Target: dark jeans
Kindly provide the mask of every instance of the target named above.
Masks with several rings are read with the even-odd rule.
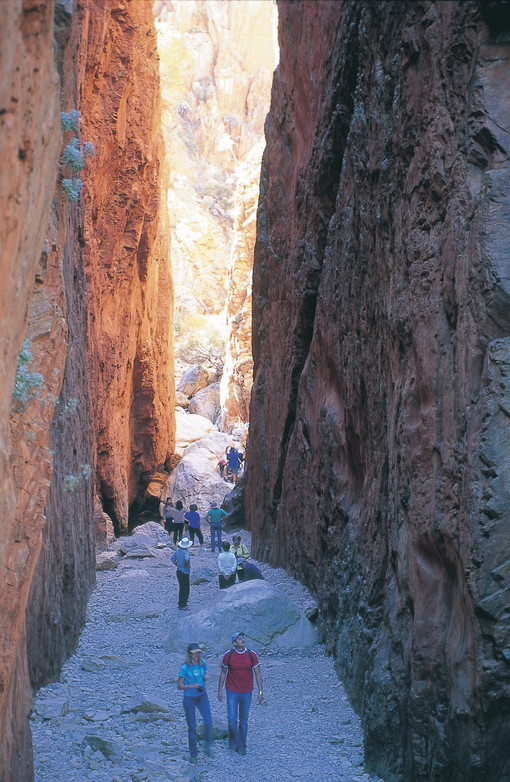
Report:
[[[228,733],[229,737],[229,747],[232,749],[246,749],[247,726],[250,707],[252,696],[252,692],[242,693],[226,690],[227,700]]]
[[[174,522],[173,528],[174,530],[173,535],[173,539],[174,543],[176,543],[182,539],[183,535],[184,523],[176,524]]]
[[[232,575],[227,578],[221,574],[219,574],[219,585],[220,589],[224,589],[233,586],[235,583],[236,574],[235,571]]]
[[[178,608],[184,608],[187,604],[190,592],[190,576],[188,573],[184,573],[180,570],[177,570],[177,576],[179,587]]]
[[[218,551],[221,552],[222,550],[222,525],[213,523],[211,526],[211,548],[214,553],[215,549],[215,540],[216,538]]]
[[[183,703],[188,729],[188,739],[190,755],[196,757],[198,752],[197,745],[196,718],[196,714],[195,710],[198,709],[204,720],[206,744],[210,744],[213,738],[212,718],[207,693],[204,692],[196,696],[189,696],[185,695],[183,698]]]
[[[203,535],[200,529],[190,526],[189,529],[189,534],[191,542],[194,543],[194,539],[195,533],[197,536],[200,544],[203,544],[204,540]]]

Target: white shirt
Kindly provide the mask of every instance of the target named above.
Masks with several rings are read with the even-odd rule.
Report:
[[[218,568],[221,574],[222,574],[227,578],[232,575],[236,571],[237,565],[237,561],[236,556],[232,552],[222,551],[218,557]]]

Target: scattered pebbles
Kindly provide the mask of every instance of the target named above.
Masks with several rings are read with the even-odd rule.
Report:
[[[177,609],[177,583],[174,567],[167,558],[124,559],[118,568],[97,573],[97,586],[89,601],[87,619],[76,653],[64,664],[60,680],[41,689],[35,697],[32,724],[36,782],[154,782],[230,782],[238,776],[244,782],[301,780],[307,782],[367,782],[372,779],[363,768],[363,740],[360,724],[335,673],[332,659],[325,656],[322,645],[303,650],[260,654],[265,701],[258,706],[253,698],[248,729],[248,751],[245,757],[229,752],[226,739],[226,701],[216,700],[220,660],[206,657],[211,677],[207,685],[215,727],[214,757],[208,758],[200,752],[197,766],[190,765],[181,693],[176,689],[177,675],[184,656],[165,652],[162,645],[183,616]],[[281,589],[305,612],[314,603],[306,589],[280,569],[257,563],[266,578]],[[207,548],[192,547],[192,568],[216,568],[217,556]],[[191,586],[190,607],[205,605],[217,582],[205,582]],[[250,546],[250,534],[242,531],[243,542]]]

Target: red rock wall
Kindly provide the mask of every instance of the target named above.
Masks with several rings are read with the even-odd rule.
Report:
[[[151,55],[151,4],[82,2],[78,3],[0,2],[0,115],[2,158],[0,165],[2,218],[0,229],[2,283],[0,389],[0,478],[1,484],[0,591],[0,782],[27,782],[32,779],[31,739],[28,718],[31,706],[31,682],[35,687],[57,676],[64,659],[74,650],[85,615],[87,598],[95,582],[94,521],[94,480],[97,448],[103,468],[110,448],[115,464],[110,473],[100,470],[97,485],[104,502],[118,508],[118,525],[127,526],[127,507],[143,490],[145,475],[162,463],[173,448],[173,367],[171,341],[172,288],[166,253],[164,217],[159,213],[161,179],[157,67]],[[66,201],[62,193],[58,163],[61,146],[59,110],[79,109],[81,141],[94,141],[98,162],[77,205]],[[30,369],[43,375],[43,385],[26,410],[10,410],[18,351],[24,335],[30,338],[33,357]],[[125,108],[111,109],[119,95],[119,79],[126,77]],[[114,82],[100,79],[103,53],[105,73],[117,56]],[[97,355],[106,356],[106,341],[110,347],[106,381]],[[82,473],[82,464],[93,471],[89,480]],[[112,425],[104,431],[110,403]],[[92,411],[88,391],[97,402]],[[99,182],[97,202],[92,188]],[[98,93],[105,104],[95,104]]]
[[[49,490],[43,510],[45,519],[41,549],[32,581],[26,616],[28,671],[33,689],[58,678],[63,661],[75,650],[85,619],[87,600],[95,584],[94,515],[93,511],[94,481],[93,427],[89,397],[87,354],[87,295],[82,258],[83,212],[82,204],[67,201],[58,182],[54,209],[42,258],[45,268],[37,274],[27,333],[31,334],[39,321],[41,308],[36,302],[59,297],[60,313],[54,304],[52,312],[46,307],[43,323],[59,322],[58,315],[65,312],[65,329],[62,341],[45,346],[44,352],[60,363],[58,372],[41,367],[47,385],[50,377],[58,378],[57,402],[48,421],[49,447],[52,453]],[[77,106],[78,75],[77,63],[80,49],[79,12],[69,13],[59,6],[55,18],[55,49],[57,65],[61,78],[62,109],[67,111]],[[39,470],[41,453],[36,450],[31,461]],[[30,518],[29,508],[22,510],[22,518]],[[45,344],[40,334],[36,345]],[[68,143],[70,135],[63,136],[63,144]],[[87,465],[85,474],[82,465]]]
[[[54,66],[52,46],[53,1],[14,0],[0,4],[0,197],[0,270],[2,283],[0,287],[0,631],[0,780],[25,780],[31,777],[31,744],[28,723],[31,701],[26,665],[24,634],[24,615],[32,576],[40,544],[41,519],[39,510],[47,489],[48,476],[44,468],[39,483],[26,485],[26,495],[35,507],[36,524],[21,523],[16,511],[17,491],[11,458],[10,414],[17,359],[26,327],[30,296],[38,260],[42,252],[56,175],[60,141],[60,127],[57,72]]]
[[[262,177],[254,276],[254,373],[246,479],[245,512],[257,555],[294,571],[317,594],[321,613],[321,631],[365,725],[367,762],[387,780],[502,780],[510,778],[509,756],[505,744],[510,726],[508,652],[510,640],[507,609],[510,586],[506,537],[509,420],[507,403],[510,338],[508,263],[510,53],[508,43],[495,42],[505,25],[502,5],[471,2],[285,2],[279,2],[281,61],[275,78]]]
[[[83,6],[82,31],[83,50],[79,106],[81,111],[83,140],[93,143],[96,150],[85,179],[84,194],[85,217],[83,254],[89,301],[88,319],[90,383],[97,457],[97,484],[103,506],[119,529],[127,529],[130,505],[142,497],[150,473],[163,464],[173,451],[175,436],[172,328],[173,292],[168,257],[165,200],[162,196],[161,166],[164,153],[160,129],[160,101],[157,50],[151,3],[92,0]]]

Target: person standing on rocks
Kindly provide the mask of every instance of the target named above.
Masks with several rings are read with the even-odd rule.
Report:
[[[221,553],[218,555],[219,585],[220,589],[224,589],[234,585],[236,576],[237,560],[235,556],[231,551],[229,541],[223,541]]]
[[[178,547],[170,559],[177,568],[177,577],[179,586],[178,607],[181,610],[189,610],[187,605],[190,592],[190,555],[188,549],[191,545],[191,541],[185,537],[178,542]]]
[[[169,535],[174,531],[173,521],[175,508],[174,508],[172,499],[169,497],[167,497],[163,509],[162,514],[164,527]]]
[[[190,510],[184,514],[184,517],[187,521],[189,534],[192,544],[194,544],[195,533],[197,535],[200,545],[202,546],[204,542],[203,534],[202,534],[200,526],[200,516],[198,512],[198,508],[196,504],[190,504]]]
[[[217,545],[218,551],[221,551],[222,539],[222,518],[227,515],[225,511],[218,507],[218,503],[213,501],[209,510],[206,515],[206,520],[209,524],[211,529],[211,549],[213,553],[215,550],[215,538],[217,541]]]
[[[184,509],[183,504],[179,499],[175,505],[173,517],[174,521],[174,532],[173,539],[176,544],[183,538],[184,526],[185,521],[184,516],[185,512]]]
[[[200,647],[195,643],[190,643],[187,648],[186,662],[180,667],[177,685],[178,689],[183,690],[183,704],[188,730],[188,740],[190,756],[190,763],[197,764],[198,760],[198,750],[196,720],[196,708],[204,719],[205,737],[204,754],[212,756],[211,743],[213,739],[213,729],[210,705],[204,682],[208,679],[206,662],[202,660]]]
[[[218,701],[222,700],[224,683],[227,696],[227,711],[229,742],[229,749],[234,750],[241,755],[246,755],[246,743],[248,719],[252,696],[254,673],[258,689],[257,704],[262,703],[263,697],[262,681],[259,662],[257,654],[246,647],[244,632],[237,632],[232,635],[233,648],[225,653],[222,660],[222,666],[218,686]]]

